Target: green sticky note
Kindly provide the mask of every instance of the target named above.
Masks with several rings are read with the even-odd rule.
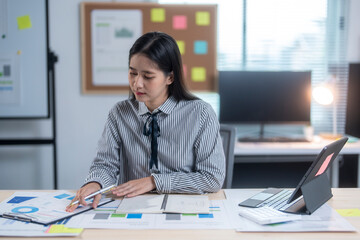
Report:
[[[126,214],[111,214],[111,217],[116,217],[125,218],[126,216]]]
[[[200,26],[206,26],[210,25],[210,14],[209,12],[199,11],[200,12],[196,12],[196,24]]]
[[[206,69],[203,67],[194,67],[193,69],[192,67],[191,75],[191,79],[195,82],[204,82],[206,79]]]
[[[61,225],[51,225],[49,228],[46,232],[47,233],[80,233],[84,230],[81,228],[69,228],[65,227],[62,223]]]
[[[348,217],[359,217],[360,215],[360,209],[356,208],[352,208],[354,209],[336,209],[336,210],[341,216]]]
[[[185,42],[180,40],[178,40],[176,41],[179,48],[179,50],[182,56],[183,55],[185,54]]]
[[[31,20],[29,15],[27,15],[23,16],[17,17],[18,29],[21,30],[31,28],[32,26]]]
[[[165,20],[165,9],[163,8],[152,8],[151,11],[151,21],[154,22],[164,22]]]

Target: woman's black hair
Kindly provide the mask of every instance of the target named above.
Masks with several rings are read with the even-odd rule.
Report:
[[[178,46],[176,42],[172,37],[165,33],[161,32],[148,32],[136,40],[129,52],[129,65],[132,56],[136,54],[141,54],[145,56],[157,64],[158,68],[168,77],[173,71],[173,81],[168,88],[169,92],[169,96],[173,96],[177,101],[182,100],[194,100],[198,98],[190,93],[185,86],[182,62],[181,55]]]

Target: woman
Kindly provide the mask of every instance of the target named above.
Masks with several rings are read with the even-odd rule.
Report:
[[[133,197],[151,191],[155,191],[159,193],[196,193],[217,192],[222,186],[225,175],[225,161],[219,129],[219,124],[216,115],[210,105],[190,94],[186,89],[184,83],[181,56],[175,40],[167,34],[159,32],[150,32],[140,37],[134,44],[130,50],[129,57],[129,83],[131,91],[131,95],[129,99],[119,102],[111,109],[101,138],[99,142],[97,155],[91,166],[83,187],[79,189],[73,201],[79,200],[81,204],[86,205],[84,197],[100,189],[113,184],[120,184],[111,192],[118,196]],[[101,197],[99,193],[92,202],[95,209]],[[73,211],[78,205],[67,207],[67,211]]]

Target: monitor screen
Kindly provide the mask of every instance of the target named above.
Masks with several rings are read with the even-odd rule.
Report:
[[[266,71],[219,71],[220,117],[220,122],[237,124],[242,123],[258,123],[262,124],[269,123],[310,124],[311,95],[311,71],[301,72],[280,71],[282,72]]]

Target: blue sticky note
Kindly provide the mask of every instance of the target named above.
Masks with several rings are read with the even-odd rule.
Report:
[[[19,196],[15,196],[15,197],[8,201],[7,203],[21,203],[28,200],[35,198],[37,197],[29,197]]]
[[[194,53],[197,54],[207,54],[208,50],[208,46],[207,41],[201,41],[199,40],[194,42]]]
[[[130,212],[127,216],[128,219],[141,219],[142,218],[142,214],[140,213],[131,213],[130,215]]]
[[[68,197],[67,199],[72,200],[76,197],[74,196],[70,196],[72,197]]]
[[[199,218],[214,218],[213,214],[198,214]]]

